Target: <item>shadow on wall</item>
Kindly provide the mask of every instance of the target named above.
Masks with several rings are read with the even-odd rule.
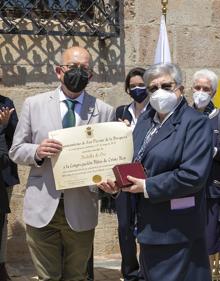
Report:
[[[89,50],[92,56],[94,64],[94,74],[93,81],[98,82],[108,82],[114,84],[124,80],[124,55],[125,51],[123,25],[124,16],[123,5],[124,1],[120,1],[120,38],[112,38],[100,39],[97,37],[85,37],[63,36],[54,36],[34,35],[30,36],[26,35],[1,35],[0,47],[1,51],[0,56],[0,63],[2,75],[2,83],[6,86],[24,85],[28,83],[34,83],[39,82],[47,84],[50,84],[57,81],[54,71],[54,67],[59,63],[60,54],[67,48],[74,45],[78,45],[83,46]]]

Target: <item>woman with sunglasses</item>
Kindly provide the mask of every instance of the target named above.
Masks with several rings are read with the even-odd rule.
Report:
[[[134,161],[142,163],[146,172],[146,180],[128,176],[128,180],[132,183],[130,187],[121,190],[135,195],[137,204],[137,238],[140,245],[140,254],[142,270],[145,280],[150,281],[211,281],[211,276],[205,240],[205,187],[212,161],[213,150],[212,145],[212,135],[209,120],[190,107],[183,96],[182,75],[178,66],[166,63],[153,65],[147,69],[144,75],[144,80],[150,96],[151,109],[146,111],[139,119],[134,131]],[[119,190],[114,182],[108,180],[99,184],[100,188],[111,193]]]
[[[212,71],[208,69],[202,69],[194,73],[193,78],[193,84],[192,89],[194,102],[193,106],[196,110],[200,112],[209,118],[213,131],[213,140],[214,148],[213,161],[210,175],[206,186],[207,208],[207,221],[206,232],[208,252],[210,260],[210,264],[213,269],[213,276],[217,274],[218,275],[219,266],[217,260],[214,266],[214,262],[216,258],[215,254],[220,253],[220,224],[219,220],[220,208],[220,110],[215,107],[212,101],[212,99],[216,93],[218,82],[218,78],[216,74]]]
[[[135,210],[134,203],[135,203],[129,193],[122,193],[115,199],[116,206],[116,210],[118,221],[118,227],[119,243],[122,257],[121,270],[124,280],[125,281],[133,281],[144,280],[140,270],[139,262],[137,256],[136,234],[135,215]],[[143,79],[144,74],[145,70],[144,68],[137,67],[130,70],[125,80],[125,92],[132,98],[132,102],[128,105],[119,106],[116,110],[116,120],[123,121],[127,123],[133,128],[134,128],[140,115],[145,111],[149,103],[149,97]]]

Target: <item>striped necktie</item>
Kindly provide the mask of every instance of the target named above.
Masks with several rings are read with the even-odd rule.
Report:
[[[75,126],[76,121],[75,118],[75,114],[74,109],[77,102],[78,101],[74,100],[67,99],[65,100],[64,101],[67,106],[68,110],[64,116],[62,122],[63,128],[66,128]]]

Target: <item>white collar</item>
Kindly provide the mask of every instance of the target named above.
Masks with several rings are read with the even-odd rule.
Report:
[[[219,112],[219,109],[215,108],[214,108],[211,113],[210,113],[208,117],[210,118],[208,119],[211,119],[215,117]]]
[[[75,100],[79,103],[81,104],[83,103],[84,95],[85,94],[84,91],[84,89],[79,96],[77,98],[73,99],[70,98],[65,95],[61,87],[59,89],[59,98],[60,102],[62,102],[67,99],[74,100]]]
[[[128,110],[129,111],[131,115],[133,120],[136,120],[137,119],[135,115],[135,102],[134,101],[129,105]],[[141,111],[140,114],[144,112],[146,109],[149,103],[149,101],[148,101]]]

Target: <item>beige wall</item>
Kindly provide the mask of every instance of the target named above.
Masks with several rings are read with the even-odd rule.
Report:
[[[98,40],[98,38],[92,38],[37,36],[26,36],[0,35],[0,42],[1,49],[0,60],[2,78],[0,86],[1,93],[13,99],[19,114],[23,102],[26,97],[55,88],[58,84],[54,72],[54,65],[58,63],[61,52],[69,46],[77,44],[87,47],[93,56],[95,74],[87,90],[92,94],[115,106],[128,102],[129,100],[123,89],[125,74],[131,68],[135,66],[146,67],[153,62],[154,52],[158,37],[161,9],[161,0],[120,0],[121,10],[120,14],[121,28],[120,38],[112,38],[104,40]],[[220,0],[169,0],[167,19],[167,27],[173,62],[178,63],[183,69],[186,88],[186,94],[190,93],[191,76],[197,69],[205,67],[210,68],[220,75]],[[14,261],[23,258],[29,259],[25,245],[24,228],[21,216],[24,187],[27,176],[27,169],[19,167],[21,185],[15,187],[11,203],[12,211],[10,218],[9,247],[9,260]],[[116,219],[114,215],[103,214],[100,218],[96,233],[95,250],[96,255],[108,254],[114,252],[118,252]]]

